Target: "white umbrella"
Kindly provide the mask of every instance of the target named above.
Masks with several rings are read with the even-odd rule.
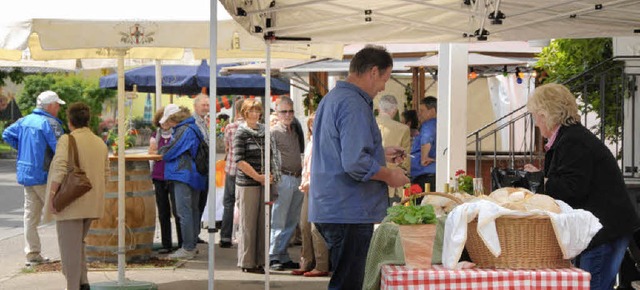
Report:
[[[196,53],[206,53],[209,47],[217,43],[216,5],[211,5],[212,21],[181,21],[143,20],[126,21],[122,20],[75,20],[53,19],[28,19],[8,24],[0,24],[0,59],[21,60],[24,52],[28,47],[32,59],[39,60],[98,58],[118,59],[118,112],[124,112],[124,65],[125,57],[129,59],[179,59],[183,57],[185,48],[191,48]],[[118,227],[119,242],[118,285],[125,285],[124,268],[124,172],[124,132],[119,130],[118,178],[119,182],[118,193],[119,222]],[[224,57],[250,57],[259,58],[265,56],[262,47],[253,50],[247,45],[225,50]],[[282,47],[288,58],[309,58],[309,46],[287,45]],[[92,6],[88,11],[74,6],[73,13],[87,19],[104,18],[95,14],[103,11]],[[213,243],[209,245],[210,253],[210,287],[213,288]],[[209,194],[215,197],[214,170],[209,173]],[[118,114],[118,128],[124,128],[124,114]],[[63,1],[54,1],[60,7],[76,5]],[[211,74],[211,86],[215,89],[215,70]],[[213,131],[210,136],[212,149],[216,146]],[[211,62],[216,63],[216,52],[211,51]],[[341,58],[341,46],[335,46],[339,48],[330,50],[335,54],[339,50]],[[210,160],[215,160],[215,154],[211,152]],[[210,235],[212,243],[214,235],[212,228]],[[238,29],[238,35],[244,34],[242,29]],[[210,98],[215,98],[215,91],[212,91]],[[189,11],[200,10],[191,6]],[[153,9],[145,10],[153,15]],[[214,206],[210,206],[210,211],[215,211]],[[215,115],[215,106],[211,113]],[[210,39],[209,28],[212,33]]]
[[[0,44],[0,57],[9,58],[17,55],[28,48],[33,59],[118,58],[117,64],[119,76],[118,85],[118,128],[125,128],[124,103],[124,65],[125,55],[134,58],[159,59],[180,59],[183,54],[183,47],[208,48],[207,37],[208,23],[204,21],[196,22],[162,21],[101,21],[45,19],[33,19],[12,24],[1,28],[0,32],[7,33],[0,36],[4,40]],[[124,269],[125,261],[125,203],[124,130],[118,130],[118,237],[118,266],[119,272],[117,286],[140,285],[140,282],[125,281]],[[82,35],[87,37],[76,37]]]

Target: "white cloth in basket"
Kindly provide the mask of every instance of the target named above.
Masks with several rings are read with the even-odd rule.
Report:
[[[540,214],[549,215],[564,258],[569,259],[573,258],[585,249],[593,237],[602,227],[598,220],[592,213],[582,210],[574,210],[564,202],[556,200],[562,210],[561,215],[539,210],[526,212],[510,210],[488,200],[477,200],[460,204],[449,213],[445,225],[442,259],[443,265],[450,269],[460,269],[459,260],[465,245],[467,236],[467,223],[478,217],[477,230],[479,235],[492,254],[497,257],[502,253],[498,238],[495,223],[495,219],[503,215],[515,215],[526,216]]]

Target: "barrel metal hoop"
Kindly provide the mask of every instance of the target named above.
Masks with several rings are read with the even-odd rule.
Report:
[[[125,197],[138,197],[151,196],[155,195],[155,191],[154,190],[150,190],[148,191],[129,192],[125,192]],[[108,198],[115,199],[113,198],[118,198],[118,193],[116,192],[106,192],[105,194],[105,198],[110,199]]]

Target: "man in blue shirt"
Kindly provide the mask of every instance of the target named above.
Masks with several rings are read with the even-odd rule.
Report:
[[[41,219],[42,210],[45,203],[47,178],[50,164],[55,152],[58,138],[64,134],[62,123],[57,117],[61,105],[65,104],[54,91],[44,91],[37,98],[37,106],[32,113],[20,119],[4,130],[2,136],[4,141],[17,150],[16,174],[18,183],[24,186],[24,221],[25,249],[27,265],[38,264],[49,260],[41,256],[41,246],[40,239],[37,229]]]
[[[422,123],[419,135],[414,138],[411,150],[411,168],[412,184],[417,184],[425,191],[424,184],[429,182],[431,191],[435,189],[436,171],[436,144],[437,122],[437,99],[432,96],[427,96],[420,101],[418,116]]]
[[[383,47],[367,46],[358,52],[351,61],[347,80],[339,82],[321,101],[317,110],[314,124],[309,207],[309,220],[314,223],[326,241],[330,254],[332,276],[329,285],[329,289],[362,289],[365,264],[374,225],[384,218],[388,206],[387,193],[387,186],[397,187],[405,185],[409,180],[400,168],[391,169],[386,167],[386,161],[397,163],[401,162],[406,154],[401,147],[382,148],[382,138],[373,113],[373,99],[379,92],[383,91],[391,73],[393,62],[391,56]]]

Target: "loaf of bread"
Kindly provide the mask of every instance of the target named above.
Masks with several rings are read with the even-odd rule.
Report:
[[[436,216],[440,216],[448,213],[452,211],[455,206],[457,206],[456,202],[451,199],[444,197],[432,195],[427,195],[422,199],[421,205],[429,204],[433,206]],[[452,193],[452,197],[453,196],[459,199],[464,202],[473,199],[474,197],[470,195],[461,193]]]
[[[493,191],[489,196],[492,200],[501,206],[514,210],[524,211],[541,210],[557,213],[561,212],[560,208],[552,197],[542,194],[535,194],[524,188],[504,187]]]
[[[553,198],[547,195],[541,194],[535,194],[525,200],[524,205],[527,211],[536,210],[542,210],[551,212],[556,213],[560,213],[561,209]]]

